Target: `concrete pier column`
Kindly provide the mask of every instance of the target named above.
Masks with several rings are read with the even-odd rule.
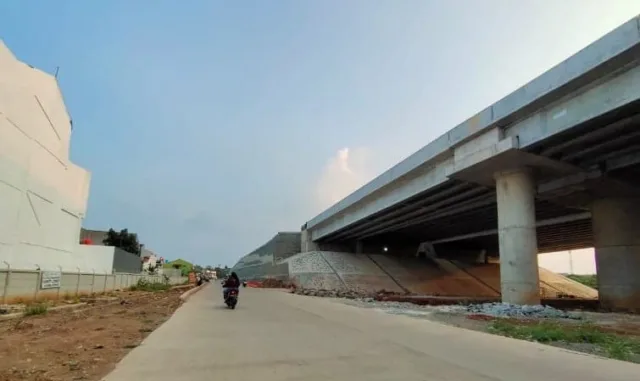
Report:
[[[319,251],[319,245],[313,241],[311,237],[311,233],[308,230],[304,229],[301,233],[301,252]]]
[[[535,212],[535,182],[531,173],[526,169],[507,171],[495,174],[497,199],[501,287],[502,301],[507,303],[533,305],[540,304],[539,277]]]
[[[361,254],[364,252],[363,245],[363,241],[359,240],[357,241],[356,242],[355,249],[355,253],[357,254]]]
[[[598,285],[600,303],[603,308],[614,310],[622,310],[640,312],[640,198],[607,198],[593,201],[591,206]]]

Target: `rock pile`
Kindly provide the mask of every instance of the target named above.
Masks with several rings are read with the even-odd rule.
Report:
[[[550,306],[536,305],[515,305],[507,303],[486,303],[482,304],[473,304],[467,306],[467,312],[475,314],[480,314],[498,317],[527,318],[553,318],[576,319],[581,319],[581,316],[577,314],[556,309]]]

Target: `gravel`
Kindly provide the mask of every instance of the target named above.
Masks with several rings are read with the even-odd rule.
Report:
[[[386,313],[417,316],[425,316],[433,313],[458,314],[465,315],[480,314],[494,317],[513,318],[541,318],[582,320],[582,315],[575,313],[563,311],[549,306],[536,305],[532,306],[525,306],[506,303],[491,303],[464,305],[418,305],[406,302],[378,301],[374,299],[375,293],[371,293],[348,290],[329,290],[299,289],[294,291],[297,294],[320,297],[343,298],[347,304],[365,308],[372,308]]]
[[[345,301],[346,304],[367,308],[372,308],[382,312],[393,314],[417,316],[425,316],[434,313],[456,314],[465,315],[477,314],[486,315],[494,317],[513,318],[532,318],[573,319],[578,320],[583,318],[580,314],[559,310],[549,306],[535,305],[537,306],[524,306],[505,303],[492,303],[465,305],[418,305],[410,303],[396,302],[391,302],[387,301],[383,302],[377,301],[372,298],[359,298],[357,299]]]
[[[534,305],[515,305],[507,303],[486,303],[484,304],[468,305],[466,309],[468,313],[487,315],[497,317],[533,318],[552,318],[575,319],[581,319],[581,316],[577,314],[556,309],[550,306]]]
[[[445,313],[466,313],[466,306],[458,305],[441,305],[437,306],[427,305],[418,305],[406,302],[382,301],[377,301],[372,298],[359,298],[352,300],[345,300],[344,303],[350,305],[363,308],[370,308],[382,312],[399,315],[420,316],[426,316],[436,312]]]

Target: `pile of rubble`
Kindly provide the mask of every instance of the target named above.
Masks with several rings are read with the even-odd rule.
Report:
[[[507,303],[486,303],[482,304],[474,304],[468,305],[466,309],[468,313],[486,315],[495,317],[516,318],[544,318],[577,319],[581,319],[581,316],[577,314],[560,310],[549,306],[537,305],[515,305]]]

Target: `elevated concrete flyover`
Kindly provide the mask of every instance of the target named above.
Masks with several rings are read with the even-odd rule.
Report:
[[[537,253],[594,246],[596,250],[601,305],[612,308],[640,309],[640,278],[634,275],[640,271],[640,235],[635,233],[635,226],[640,225],[640,193],[640,29],[640,18],[636,17],[519,89],[448,132],[302,226],[302,251],[333,250],[414,254],[419,242],[431,242],[439,254],[451,255],[468,249],[501,256],[501,288],[503,300],[515,303],[539,303]]]

